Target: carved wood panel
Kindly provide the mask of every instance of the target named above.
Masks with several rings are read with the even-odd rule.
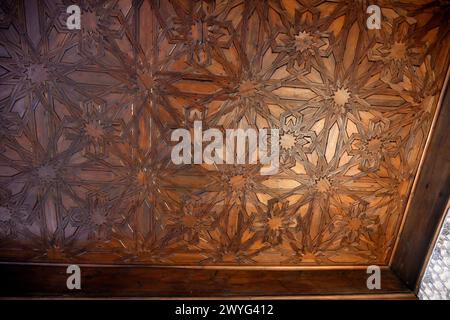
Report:
[[[158,1],[142,0],[78,1],[82,9],[81,30],[66,29],[66,9],[73,1],[25,0],[0,2],[0,260],[189,265],[265,265],[282,266],[387,264],[400,228],[406,204],[430,128],[449,63],[450,42],[449,25],[450,7],[446,1],[314,1],[302,0]],[[192,128],[194,120],[201,120],[204,128],[278,128],[280,132],[280,169],[277,175],[260,176],[259,165],[174,165],[171,160],[171,132],[177,128]],[[366,7],[372,3],[382,7],[381,30],[366,29]]]

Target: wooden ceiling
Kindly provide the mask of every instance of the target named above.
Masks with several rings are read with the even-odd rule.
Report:
[[[66,30],[68,1],[33,0],[23,1],[9,0],[0,2],[0,261],[233,266],[324,266],[387,265],[398,238],[411,189],[438,104],[449,64],[450,41],[449,26],[450,7],[446,1],[372,1],[382,8],[381,30],[367,30],[367,1],[247,0],[213,1],[143,0],[79,1],[83,10],[80,30]],[[193,120],[203,120],[203,128],[279,128],[281,142],[280,173],[270,176],[259,175],[259,165],[174,165],[170,158],[170,134],[174,128],[192,128]]]

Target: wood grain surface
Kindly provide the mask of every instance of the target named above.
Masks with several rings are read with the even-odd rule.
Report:
[[[398,247],[392,260],[392,268],[408,286],[418,291],[423,271],[426,267],[434,245],[441,228],[441,224],[446,216],[450,195],[450,84],[447,84],[447,89],[442,98],[442,105],[422,166],[408,211],[403,230],[399,239]]]
[[[169,265],[246,266],[343,266],[386,265],[390,259],[449,64],[449,6],[447,1],[372,1],[382,8],[381,30],[367,30],[367,1],[272,0],[262,1],[159,1],[139,0],[81,1],[82,13],[81,30],[66,30],[68,0],[2,0],[0,6],[0,261]],[[192,128],[194,119],[203,121],[203,128],[278,128],[280,132],[280,172],[271,176],[259,175],[259,165],[174,165],[170,160],[171,132],[177,128]],[[187,292],[187,286],[171,287],[163,293]],[[241,291],[248,283],[236,287],[226,282],[220,285]],[[250,273],[238,278],[261,277],[265,274]]]
[[[150,267],[135,266],[131,267],[117,266],[104,267],[98,266],[81,266],[82,285],[80,290],[68,290],[66,286],[67,277],[66,266],[8,265],[0,265],[0,273],[3,279],[0,288],[0,297],[57,297],[61,298],[118,297],[173,297],[202,297],[206,298],[217,297],[248,297],[261,298],[269,296],[273,298],[306,297],[311,295],[328,297],[332,295],[360,295],[369,299],[372,294],[378,295],[397,296],[404,298],[413,296],[412,292],[388,269],[381,270],[381,290],[368,290],[366,284],[367,275],[366,270],[289,271],[271,270],[216,270]]]

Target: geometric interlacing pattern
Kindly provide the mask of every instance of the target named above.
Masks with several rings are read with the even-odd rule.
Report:
[[[255,0],[241,1],[140,0],[78,1],[82,9],[81,30],[66,30],[66,9],[72,0],[2,0],[0,9],[0,260],[191,265],[244,265],[291,266],[387,264],[400,228],[406,204],[430,128],[449,63],[449,4],[445,1],[371,1]],[[204,128],[278,128],[280,132],[280,171],[274,176],[260,176],[259,165],[175,165],[170,161],[171,133],[176,128],[192,129],[194,120],[202,120]],[[382,7],[381,30],[366,29],[366,7],[372,3]]]

